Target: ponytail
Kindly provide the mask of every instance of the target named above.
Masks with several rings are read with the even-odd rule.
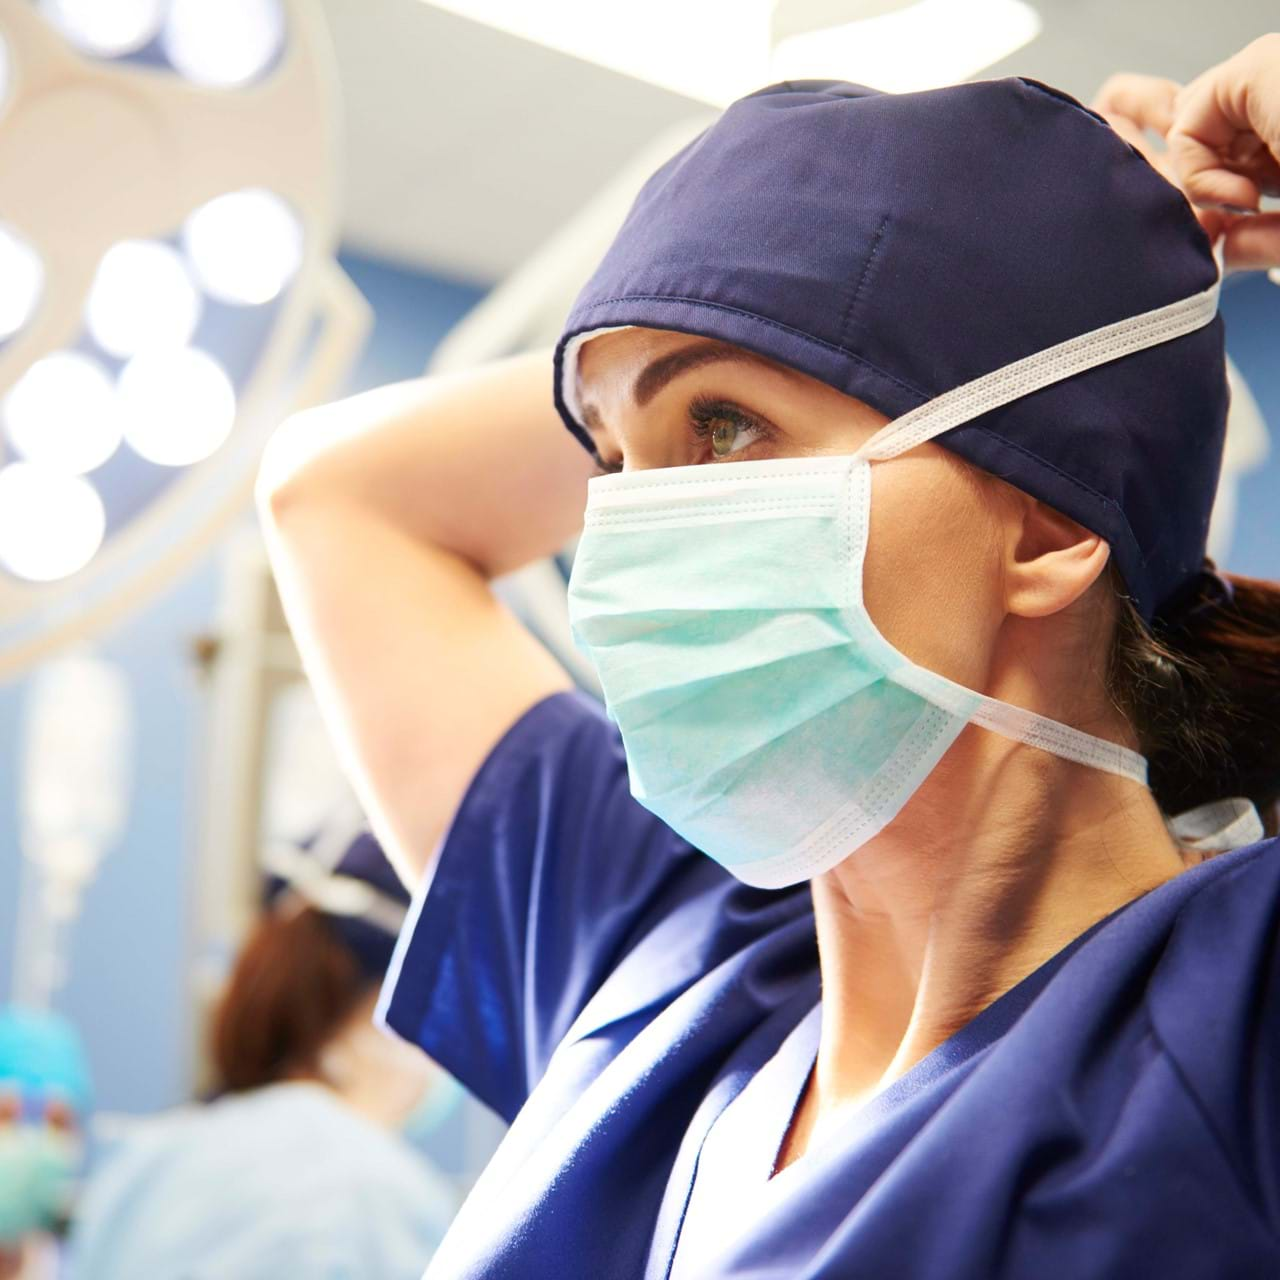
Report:
[[[1182,622],[1148,627],[1129,598],[1113,565],[1112,584],[1119,599],[1118,619],[1107,670],[1110,694],[1135,728],[1140,751],[1149,759],[1150,786],[1163,812],[1172,815],[1211,801],[1234,796],[1248,797],[1257,806],[1269,834],[1276,834],[1280,796],[1280,584],[1236,575],[1221,575],[1230,584],[1230,595],[1210,607],[1192,608]]]

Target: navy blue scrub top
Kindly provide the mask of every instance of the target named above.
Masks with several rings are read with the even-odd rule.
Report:
[[[1280,1277],[1280,990],[1276,922],[1280,893],[1280,840],[1265,841],[1196,866],[1112,914],[1040,967],[775,1178],[768,1176],[818,1046],[821,986],[809,885],[771,892],[742,885],[632,800],[618,731],[588,696],[562,692],[539,703],[513,726],[476,775],[444,842],[434,876],[416,898],[383,992],[381,1017],[449,1070],[512,1126],[435,1255],[427,1276],[650,1280],[702,1277],[992,1280],[996,1277]]]

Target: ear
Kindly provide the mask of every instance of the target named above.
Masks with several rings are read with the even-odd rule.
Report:
[[[1067,607],[1087,591],[1103,571],[1109,561],[1109,546],[1103,538],[1040,501],[1019,491],[1018,512],[1009,524],[1005,560],[1005,607],[1009,613],[1028,618],[1049,616]]]

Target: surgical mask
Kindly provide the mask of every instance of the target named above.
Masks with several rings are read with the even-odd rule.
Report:
[[[24,1123],[0,1127],[0,1244],[11,1245],[32,1231],[50,1229],[67,1215],[80,1162],[80,1144],[74,1137],[44,1125]]]
[[[714,464],[595,477],[568,592],[574,639],[597,667],[608,712],[622,734],[633,796],[681,835],[749,885],[777,889],[821,874],[869,841],[896,816],[970,722],[1079,763],[1146,784],[1146,760],[1126,748],[968,689],[911,661],[883,638],[866,609],[862,589],[872,493],[871,469],[973,417],[1089,367],[1194,330],[1213,318],[1217,285],[1201,294],[1059,345],[944,394],[882,428],[854,455]]]

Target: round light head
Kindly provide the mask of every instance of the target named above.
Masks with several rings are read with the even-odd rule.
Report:
[[[164,14],[165,0],[40,0],[40,10],[73,44],[87,52],[102,56],[118,56],[137,50],[149,42],[158,32]]]
[[[174,67],[190,80],[216,87],[234,87],[255,80],[270,66],[282,47],[285,33],[284,14],[277,0],[173,0],[162,36],[164,49]]]
[[[141,457],[163,466],[188,466],[213,454],[230,435],[236,417],[236,397],[232,383],[220,365],[207,353],[191,348],[145,352],[131,360],[121,372],[118,385],[126,441]]]
[[[22,329],[33,313],[43,291],[44,281],[44,269],[39,255],[21,236],[0,223],[0,281],[4,282],[0,292],[0,342]]]
[[[105,532],[105,510],[96,489],[82,477],[23,460],[0,468],[0,563],[17,577],[34,582],[45,582],[67,577],[88,564],[100,546]]]
[[[287,203],[266,189],[248,189],[218,196],[189,215],[183,230],[183,243],[197,278],[211,296],[231,303],[262,304],[276,297],[298,270],[302,260],[303,236],[300,222]]]
[[[191,338],[200,315],[201,301],[180,254],[167,244],[144,240],[126,240],[113,245],[101,259],[86,305],[86,321],[92,337],[105,350],[118,357],[127,358],[153,348],[181,346]]]
[[[5,432],[15,451],[28,461],[74,474],[90,471],[105,462],[118,448],[123,433],[114,379],[100,363],[78,352],[56,352],[35,362],[4,397],[2,413]]]

